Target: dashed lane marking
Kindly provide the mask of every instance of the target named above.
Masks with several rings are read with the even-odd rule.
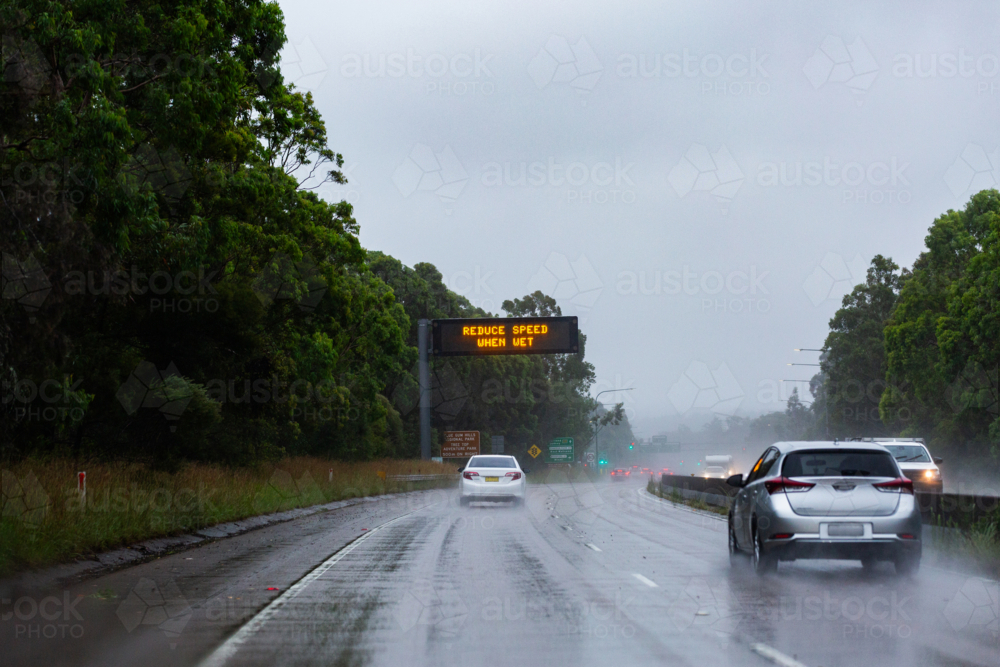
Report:
[[[769,660],[780,667],[807,667],[797,660],[782,653],[774,648],[762,643],[755,643],[750,646],[752,651]]]
[[[632,576],[642,583],[652,588],[656,588],[659,586],[655,582],[638,573],[633,573]]]

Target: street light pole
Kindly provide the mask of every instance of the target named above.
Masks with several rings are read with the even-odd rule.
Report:
[[[599,461],[600,459],[599,455],[598,440],[600,429],[594,434],[594,442],[595,460]],[[623,388],[621,389],[614,389],[604,390],[600,392],[595,396],[595,401],[604,393],[623,391],[630,391],[635,388]],[[600,470],[600,466],[598,463],[598,470]]]
[[[826,391],[825,382],[822,387],[823,395],[823,404],[825,423],[826,436],[829,438],[829,403]],[[827,349],[805,348],[794,348],[795,352],[808,351],[826,353]],[[790,364],[790,366],[798,365],[807,366],[821,366],[821,364]],[[822,372],[819,373],[822,377]]]

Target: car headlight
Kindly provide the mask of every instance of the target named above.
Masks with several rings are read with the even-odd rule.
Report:
[[[940,479],[940,470],[926,470],[924,473],[924,478],[928,480],[935,480]]]

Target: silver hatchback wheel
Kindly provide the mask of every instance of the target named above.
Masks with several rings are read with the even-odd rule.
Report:
[[[753,550],[751,560],[754,572],[760,575],[777,570],[777,561],[774,557],[763,553],[761,539],[755,528],[752,533]]]
[[[728,547],[731,566],[735,567],[741,565],[745,562],[744,554],[740,551],[736,537],[734,527],[730,521],[728,525]]]

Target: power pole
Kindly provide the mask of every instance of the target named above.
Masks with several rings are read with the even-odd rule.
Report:
[[[420,399],[419,403],[420,415],[420,432],[421,454],[423,460],[430,460],[431,456],[431,392],[429,366],[429,335],[430,320],[421,318],[418,322],[418,368]]]

